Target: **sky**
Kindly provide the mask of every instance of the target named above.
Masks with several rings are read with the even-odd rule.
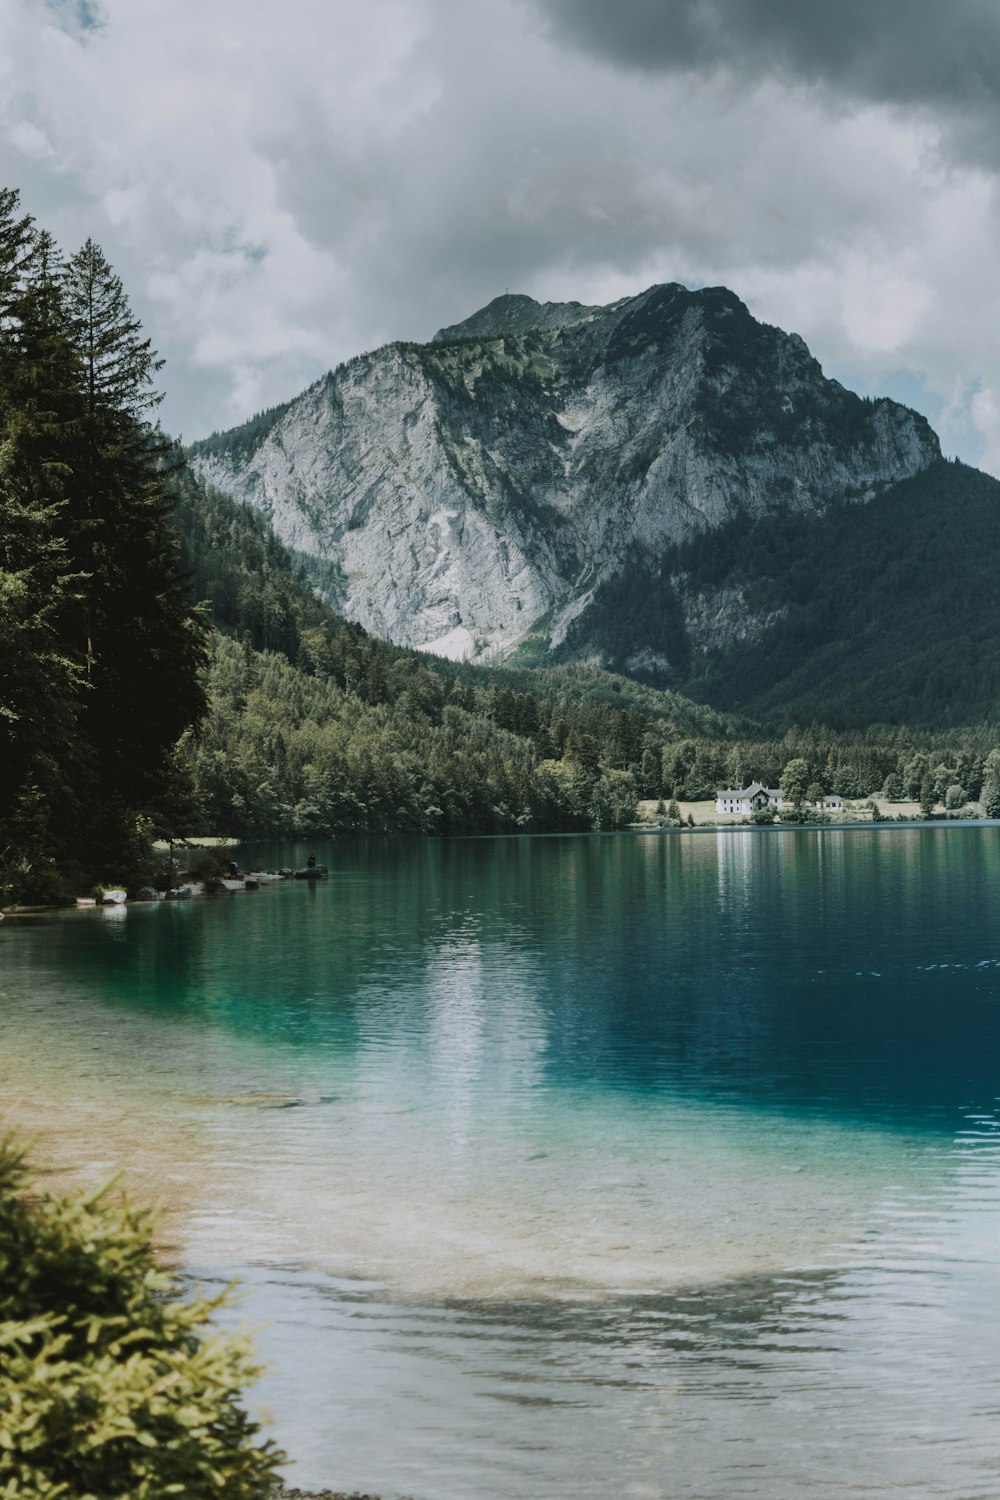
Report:
[[[20,189],[23,205],[71,253],[89,236],[100,243],[164,357],[162,425],[189,441],[290,397],[337,362],[392,339],[426,339],[508,289],[546,300],[609,301],[663,281],[730,286],[759,318],[802,335],[827,372],[863,394],[891,394],[926,413],[945,449],[1000,475],[1000,7],[995,0],[518,0],[10,0],[0,0],[0,183]]]

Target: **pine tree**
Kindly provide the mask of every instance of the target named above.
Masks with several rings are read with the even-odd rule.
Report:
[[[53,893],[75,821],[74,811],[87,774],[77,732],[81,664],[66,644],[67,619],[79,580],[73,576],[64,531],[67,485],[71,477],[70,455],[79,410],[77,360],[67,339],[59,260],[50,235],[32,235],[29,246],[21,232],[25,221],[13,221],[16,199],[6,195],[7,222],[0,219],[0,244],[10,247],[0,275],[5,315],[0,334],[0,677],[4,683],[0,713],[0,754],[5,772],[0,782],[0,884],[40,898]]]
[[[21,215],[17,193],[0,189],[0,758],[0,899],[54,896],[63,877],[118,876],[142,863],[137,816],[163,795],[176,739],[203,711],[204,630],[190,603],[168,517],[167,479],[171,449],[149,418],[159,399],[152,382],[159,363],[129,308],[121,283],[92,241],[66,266],[50,238]]]
[[[97,246],[90,239],[66,267],[66,289],[72,338],[80,363],[82,410],[72,533],[76,565],[88,578],[78,625],[89,665],[84,727],[99,756],[105,818],[113,805],[125,815],[155,796],[169,748],[204,709],[199,672],[204,660],[204,631],[191,609],[186,586],[179,572],[176,540],[168,522],[167,472],[172,461],[169,443],[147,419],[161,399],[153,380],[161,364],[133,314],[121,283]]]
[[[18,306],[24,283],[26,269],[31,256],[35,238],[32,218],[20,213],[20,199],[16,190],[0,187],[0,339],[5,347],[12,330],[16,333],[18,322]]]

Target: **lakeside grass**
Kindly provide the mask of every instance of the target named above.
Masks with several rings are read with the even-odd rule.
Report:
[[[882,819],[888,821],[925,821],[919,802],[911,801],[892,802],[878,796],[871,798],[845,799],[844,807],[834,820],[838,823],[872,823],[869,802],[876,801]],[[714,800],[682,801],[678,799],[677,804],[681,818],[685,822],[692,816],[695,826],[735,826],[748,825],[748,820],[740,814],[721,814],[716,812]],[[656,824],[658,799],[645,799],[638,802],[638,822]],[[939,802],[932,810],[932,817],[944,818],[947,810]],[[669,807],[671,798],[662,800]],[[982,816],[978,810],[973,816]]]
[[[152,847],[158,853],[169,853],[171,849],[176,851],[186,848],[220,848],[231,847],[237,844],[238,840],[231,836],[197,836],[176,840],[171,844],[165,840],[154,840]]]

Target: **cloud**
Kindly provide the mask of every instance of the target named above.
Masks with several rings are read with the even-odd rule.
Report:
[[[895,0],[840,0],[835,4],[809,0],[615,0],[534,0],[558,34],[606,59],[647,72],[726,67],[747,78],[771,77],[829,86],[842,95],[878,102],[996,108],[1000,93],[1000,12],[990,0]]]
[[[972,150],[975,111],[958,87],[964,78],[981,112],[992,107],[992,8],[958,4],[953,38],[924,0],[832,7],[761,0],[595,4],[542,0],[289,0],[174,0],[169,9],[154,1],[0,0],[0,180],[22,187],[25,204],[71,250],[92,234],[124,277],[138,312],[166,357],[164,423],[191,438],[291,395],[335,362],[391,338],[425,338],[508,288],[543,297],[603,302],[661,280],[730,284],[761,317],[802,334],[831,371],[874,391],[896,386],[919,399],[963,452],[999,462],[992,411],[980,393],[1000,389],[1000,361],[989,333],[1000,313],[993,265],[999,218],[989,152]]]

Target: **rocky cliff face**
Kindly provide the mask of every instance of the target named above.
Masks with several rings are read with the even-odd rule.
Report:
[[[395,344],[350,361],[265,420],[192,446],[191,461],[207,481],[265,511],[286,543],[336,564],[343,583],[332,603],[378,636],[452,656],[489,656],[531,636],[557,647],[573,624],[578,637],[593,593],[638,548],[650,553],[737,516],[820,509],[844,496],[865,499],[938,458],[938,441],[922,417],[890,401],[865,402],[826,378],[800,338],[756,322],[733,293],[665,285],[601,309],[505,296],[423,345]]]

